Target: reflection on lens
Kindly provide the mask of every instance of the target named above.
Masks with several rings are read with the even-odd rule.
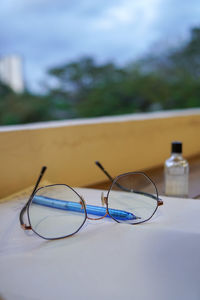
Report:
[[[114,219],[119,222],[123,222],[133,224],[140,223],[146,221],[152,217],[156,210],[158,205],[158,196],[156,188],[154,184],[145,174],[141,173],[127,173],[121,175],[114,180],[111,187],[110,191],[108,193],[108,209],[110,216]],[[113,209],[121,211],[124,213],[124,217],[113,214]]]
[[[85,208],[83,201],[77,193],[71,188],[65,185],[51,185],[41,188],[35,193],[33,198],[29,206],[28,211],[28,215],[31,226],[34,232],[42,237],[48,239],[52,239],[65,237],[73,234],[77,232],[84,223],[86,219],[86,215]]]

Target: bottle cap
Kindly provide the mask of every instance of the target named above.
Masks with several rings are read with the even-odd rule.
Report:
[[[174,141],[173,140],[171,149],[172,153],[182,153],[182,142],[178,141]]]

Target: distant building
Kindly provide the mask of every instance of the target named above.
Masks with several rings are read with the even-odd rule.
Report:
[[[18,93],[22,93],[24,90],[24,80],[23,73],[22,60],[20,56],[16,55],[6,55],[8,56],[0,57],[0,81],[1,81],[6,84],[11,88],[12,88],[14,92]]]

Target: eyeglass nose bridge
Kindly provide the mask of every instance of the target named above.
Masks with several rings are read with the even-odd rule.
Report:
[[[102,216],[97,218],[93,218],[88,216],[87,210],[87,206],[85,201],[83,197],[81,195],[81,200],[83,201],[80,201],[81,206],[81,210],[82,208],[83,210],[85,205],[87,219],[92,220],[100,220],[107,216],[108,215],[108,211],[106,207],[106,210],[105,215]],[[101,196],[101,200],[102,206],[106,205],[107,207],[107,197],[104,197],[104,193],[102,191]]]

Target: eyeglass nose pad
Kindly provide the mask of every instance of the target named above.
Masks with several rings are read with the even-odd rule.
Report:
[[[102,191],[101,196],[101,200],[102,206],[106,205],[107,203],[107,197],[104,197],[104,193]]]
[[[101,196],[101,201],[103,207],[105,204],[104,197],[104,193],[102,191]]]

